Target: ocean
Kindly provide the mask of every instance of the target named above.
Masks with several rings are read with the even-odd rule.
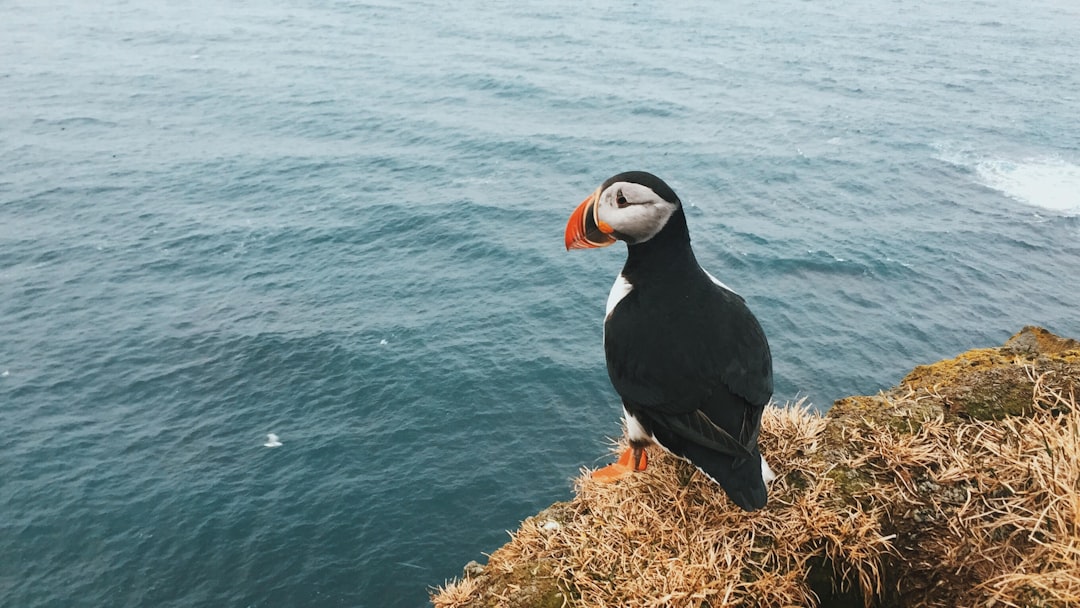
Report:
[[[605,296],[624,259],[624,248],[565,252],[562,233],[570,211],[607,177],[629,169],[649,170],[666,180],[684,200],[696,253],[705,268],[744,296],[770,337],[779,403],[804,398],[822,411],[840,397],[891,387],[914,366],[1001,342],[1028,323],[1080,338],[1080,6],[1073,0],[677,2],[495,2],[254,0],[72,3],[7,0],[0,31],[0,606],[416,607],[427,605],[427,592],[500,546],[522,519],[570,495],[578,470],[608,463],[611,438],[620,434],[618,400],[606,376],[601,338]]]

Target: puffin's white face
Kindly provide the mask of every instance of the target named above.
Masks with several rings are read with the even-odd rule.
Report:
[[[602,189],[598,189],[576,208],[567,225],[565,241],[567,249],[592,248],[609,246],[620,239],[632,244],[646,242],[661,231],[677,208],[677,204],[664,199],[648,186],[629,181],[616,181]]]
[[[595,206],[595,215],[598,225],[606,224],[613,229],[613,236],[631,243],[639,243],[649,240],[663,228],[676,209],[676,205],[663,199],[647,186],[629,182],[615,182],[601,192]]]

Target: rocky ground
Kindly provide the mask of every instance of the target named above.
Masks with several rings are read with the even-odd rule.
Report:
[[[690,466],[654,449],[648,470],[612,484],[596,483],[585,473],[578,479],[576,496],[524,521],[509,543],[493,553],[486,565],[470,564],[461,577],[432,592],[435,608],[475,607],[656,606],[718,607],[723,606],[1080,606],[1080,413],[1075,395],[1080,387],[1080,342],[1060,338],[1040,328],[1027,327],[1000,347],[971,350],[951,359],[916,368],[894,388],[878,395],[841,398],[823,417],[797,404],[766,408],[761,435],[762,450],[780,477],[771,485],[769,506],[755,513],[742,512]]]

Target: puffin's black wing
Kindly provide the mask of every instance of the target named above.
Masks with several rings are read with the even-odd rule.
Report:
[[[763,407],[771,397],[773,388],[771,355],[763,330],[740,296],[714,283],[708,275],[699,269],[692,277],[673,277],[636,286],[617,305],[605,323],[605,348],[609,375],[616,390],[627,404],[661,414],[680,416],[701,410],[710,421],[737,434],[744,422],[741,411],[726,411]]]
[[[763,463],[757,443],[762,411],[772,394],[772,370],[770,350],[761,327],[740,296],[714,283],[702,270],[699,276],[669,277],[637,286],[617,304],[605,323],[605,347],[610,378],[630,415],[639,421],[665,449],[686,458],[723,487],[728,496],[743,509],[754,510],[766,505],[767,493],[762,472]]]

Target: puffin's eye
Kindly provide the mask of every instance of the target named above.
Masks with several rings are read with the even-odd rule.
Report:
[[[626,199],[621,189],[619,189],[616,194],[616,202],[619,208],[625,207],[629,204]]]

